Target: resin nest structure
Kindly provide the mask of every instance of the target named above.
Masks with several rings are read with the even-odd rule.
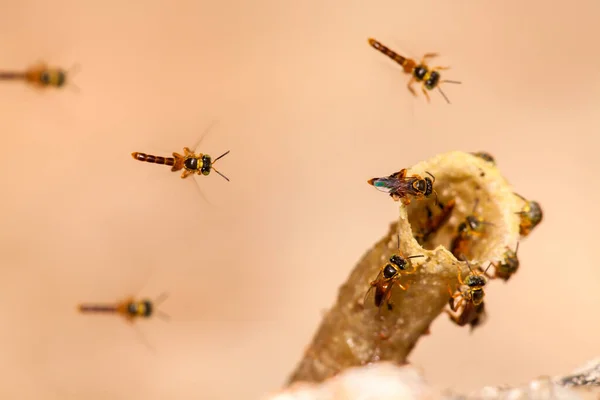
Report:
[[[364,255],[340,289],[336,303],[327,313],[297,368],[289,379],[289,383],[301,381],[319,382],[335,375],[348,368],[380,361],[390,361],[401,365],[407,363],[407,357],[421,336],[430,333],[429,328],[433,320],[443,313],[451,300],[451,293],[461,289],[458,278],[459,270],[464,281],[473,269],[479,274],[492,263],[485,288],[486,294],[502,290],[502,286],[488,284],[494,276],[495,265],[505,262],[507,250],[516,248],[522,238],[520,232],[522,220],[520,213],[526,204],[515,192],[495,163],[471,153],[455,151],[439,155],[408,168],[407,175],[435,176],[434,189],[437,195],[412,199],[408,205],[398,200],[399,220],[391,225],[389,233]],[[371,297],[364,298],[372,282],[393,255],[399,252],[405,256],[424,255],[411,260],[416,273],[400,277],[399,283],[407,289],[394,288],[390,296],[391,307],[376,307]],[[457,258],[450,250],[462,222],[473,213],[481,221],[486,221],[484,232],[471,239],[465,249],[467,262]],[[448,203],[454,204],[451,211],[436,231],[424,237],[420,234],[426,226],[428,212]],[[382,193],[382,201],[395,201]],[[481,320],[470,326],[482,325]]]

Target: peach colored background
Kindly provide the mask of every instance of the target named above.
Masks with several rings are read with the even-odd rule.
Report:
[[[521,270],[511,283],[493,282],[488,291],[489,322],[472,336],[440,317],[411,356],[435,386],[468,389],[491,383],[517,383],[536,376],[567,371],[599,353],[600,266],[592,258],[597,247],[600,104],[600,4],[597,0],[561,2],[507,0],[491,2],[450,0],[318,1],[29,1],[3,1],[0,16],[1,69],[20,70],[40,59],[66,68],[78,62],[83,70],[74,78],[81,91],[37,92],[21,84],[0,83],[2,148],[1,169],[0,294],[0,397],[13,399],[211,399],[256,398],[279,387],[294,368],[336,292],[364,251],[382,236],[397,216],[397,204],[367,185],[367,178],[390,173],[446,150],[490,151],[517,191],[542,203],[546,220],[520,248]],[[464,83],[444,86],[452,106],[434,92],[431,104],[412,98],[404,86],[408,79],[395,65],[367,45],[369,35],[416,59],[429,50],[441,52],[440,64],[453,66],[444,76]],[[166,155],[193,144],[213,119],[218,121],[201,147],[213,157],[230,148],[231,154],[218,163],[231,182],[215,176],[197,178],[212,206],[203,201],[191,181],[184,181],[164,167],[134,162],[132,150]],[[167,289],[172,296],[160,307],[173,317],[169,324],[158,319],[140,322],[139,330],[158,351],[154,355],[121,318],[78,315],[75,308],[80,301],[110,302],[131,294],[155,296]]]

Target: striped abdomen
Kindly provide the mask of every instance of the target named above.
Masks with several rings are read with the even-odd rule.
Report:
[[[139,161],[159,164],[171,166],[175,165],[175,159],[172,157],[165,157],[150,155],[143,153],[135,152],[131,154],[133,158]]]
[[[380,52],[384,54],[404,67],[407,61],[407,59],[390,49],[385,46],[376,40],[369,37],[369,44],[374,48]]]
[[[0,72],[0,80],[10,80],[21,79],[25,79],[26,75],[25,73],[13,72]]]

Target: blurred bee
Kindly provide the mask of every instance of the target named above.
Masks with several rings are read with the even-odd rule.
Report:
[[[131,323],[140,318],[149,318],[155,314],[161,318],[167,320],[171,317],[161,311],[156,309],[157,306],[167,299],[168,295],[167,293],[162,293],[157,299],[153,301],[146,299],[136,301],[131,297],[121,302],[114,304],[80,304],[78,307],[79,311],[83,313],[109,313],[121,315],[123,317],[129,322]]]
[[[426,171],[427,174],[432,176],[423,178],[419,175],[407,176],[407,169],[403,169],[386,177],[369,179],[367,182],[379,190],[390,194],[394,201],[402,200],[402,203],[406,206],[410,204],[411,200],[409,195],[417,199],[422,199],[430,197],[432,193],[435,195],[437,204],[437,193],[433,187],[436,178],[430,173]]]
[[[29,84],[38,88],[47,88],[51,87],[58,88],[64,88],[69,82],[67,78],[79,69],[78,65],[73,66],[69,71],[59,68],[50,67],[46,64],[41,62],[22,72],[0,72],[0,80],[22,80]],[[70,86],[75,89],[79,89],[71,83]]]
[[[455,200],[451,199],[446,204],[438,203],[438,205],[440,212],[434,215],[429,205],[425,208],[427,215],[425,221],[418,229],[415,238],[420,245],[428,241],[430,237],[434,234],[447,222],[450,217],[455,205]]]
[[[496,164],[495,161],[494,157],[490,154],[486,152],[472,152],[471,154],[484,160],[494,165]]]
[[[542,221],[543,217],[543,213],[541,207],[539,203],[535,201],[529,201],[517,193],[513,193],[523,200],[525,204],[522,210],[516,213],[516,214],[520,215],[520,235],[524,237],[528,236],[533,229]]]
[[[430,98],[427,92],[437,88],[446,101],[450,104],[449,99],[441,89],[440,83],[448,83],[459,84],[462,82],[447,80],[440,80],[440,70],[446,70],[450,68],[437,66],[432,68],[427,65],[426,60],[432,58],[437,57],[438,53],[428,53],[424,55],[420,63],[400,55],[382,44],[375,39],[369,38],[368,41],[371,46],[383,54],[387,56],[402,66],[405,73],[412,75],[407,87],[412,94],[416,97],[417,93],[413,87],[414,82],[420,82],[422,91],[429,103]]]
[[[484,276],[489,268],[492,265],[491,262],[483,273],[473,270],[467,259],[462,259],[467,262],[470,272],[463,282],[460,266],[457,265],[458,269],[458,277],[459,285],[458,290],[454,295],[449,286],[448,288],[450,295],[449,304],[451,311],[447,310],[446,311],[452,321],[459,326],[470,325],[471,331],[482,323],[485,317],[484,299],[485,295],[484,288],[488,281]],[[456,298],[459,298],[457,303]]]
[[[475,215],[475,211],[478,205],[479,199],[476,199],[473,209],[472,214],[467,216],[464,221],[459,224],[457,234],[453,239],[451,243],[451,252],[459,260],[469,255],[470,251],[470,244],[473,238],[481,236],[485,231],[485,226],[494,224],[485,221],[481,218]]]
[[[121,302],[114,304],[81,304],[77,307],[80,313],[92,313],[115,314],[122,316],[125,320],[131,324],[138,319],[142,318],[147,319],[155,315],[166,321],[170,319],[169,315],[157,309],[157,306],[161,304],[168,297],[168,293],[162,293],[158,298],[153,301],[146,299],[136,301],[133,297],[128,298]],[[139,338],[150,351],[155,352],[155,348],[148,342],[142,332],[136,329]]]
[[[171,171],[175,172],[183,169],[181,176],[182,179],[194,174],[208,176],[212,169],[229,182],[229,178],[214,168],[214,164],[220,159],[228,154],[231,151],[227,151],[212,161],[211,155],[200,153],[195,153],[185,146],[183,149],[184,156],[174,152],[172,157],[165,157],[150,155],[139,152],[133,152],[132,157],[139,161],[159,164],[171,166]]]
[[[494,275],[489,278],[502,278],[506,283],[513,274],[515,274],[519,267],[519,260],[517,255],[519,246],[518,242],[514,251],[509,248],[507,248],[504,254],[504,258],[502,261],[495,263],[491,263],[494,267]]]
[[[417,269],[410,259],[424,257],[424,255],[416,255],[405,257],[400,251],[400,237],[398,234],[398,250],[397,254],[393,254],[385,265],[381,267],[380,271],[375,280],[370,282],[370,286],[365,296],[364,302],[366,305],[367,298],[373,289],[375,289],[374,302],[375,306],[379,308],[379,314],[383,305],[386,304],[388,310],[393,310],[393,305],[390,300],[393,288],[396,283],[402,290],[408,289],[399,283],[400,276],[414,274]]]

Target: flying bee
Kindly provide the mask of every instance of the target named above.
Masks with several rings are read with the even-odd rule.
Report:
[[[496,263],[492,263],[495,269],[494,274],[491,278],[502,278],[506,283],[513,274],[515,274],[519,267],[519,260],[517,255],[519,247],[519,243],[518,242],[514,251],[509,248],[506,249],[503,260]]]
[[[472,330],[483,322],[484,314],[484,299],[485,295],[484,288],[487,283],[487,281],[484,275],[492,264],[490,263],[484,272],[474,271],[471,267],[470,263],[464,258],[471,273],[463,281],[460,266],[457,264],[459,286],[458,290],[454,295],[449,286],[448,288],[450,295],[449,304],[451,311],[446,310],[446,312],[454,323],[460,326],[470,325]],[[459,298],[458,302],[455,301]]]
[[[394,284],[398,285],[403,290],[408,289],[399,283],[399,278],[404,275],[414,274],[417,270],[416,266],[412,263],[412,258],[426,257],[423,255],[415,255],[407,257],[403,256],[400,250],[400,237],[398,234],[398,250],[397,254],[393,254],[385,265],[381,267],[380,271],[375,280],[370,282],[370,286],[365,296],[364,304],[366,300],[372,290],[375,289],[374,302],[375,306],[379,308],[379,314],[383,305],[386,304],[389,311],[393,309],[393,305],[390,300]]]
[[[79,65],[75,65],[69,70],[65,70],[61,68],[50,67],[46,64],[41,62],[22,72],[0,72],[0,80],[22,80],[31,85],[42,89],[51,87],[58,88],[62,88],[66,86],[70,83],[70,86],[75,89],[79,89],[73,84],[69,82],[68,77],[75,73],[79,69]]]
[[[457,259],[461,259],[469,254],[470,250],[470,244],[473,238],[481,236],[485,231],[486,225],[493,225],[493,224],[485,221],[481,218],[476,216],[475,211],[479,202],[479,198],[475,202],[473,209],[472,214],[467,216],[464,221],[459,224],[457,234],[453,239],[451,243],[451,252]]]
[[[222,177],[228,181],[230,180],[223,174],[214,168],[214,164],[220,159],[228,154],[231,151],[227,151],[212,161],[211,155],[200,153],[195,153],[185,146],[183,149],[184,155],[181,155],[175,152],[173,153],[173,157],[165,157],[150,155],[139,152],[133,152],[132,157],[139,161],[159,164],[171,166],[171,171],[175,172],[183,169],[181,176],[182,179],[194,174],[208,176],[213,169],[216,172]]]
[[[446,223],[450,217],[455,205],[455,200],[451,199],[446,204],[438,203],[438,205],[440,212],[434,215],[429,205],[426,209],[427,216],[423,225],[418,228],[415,238],[420,245],[422,245]]]
[[[78,307],[79,311],[83,313],[109,313],[118,314],[124,317],[130,323],[139,318],[149,318],[155,314],[161,318],[167,320],[171,317],[161,311],[156,309],[158,305],[168,298],[168,293],[162,293],[157,299],[153,301],[146,299],[136,301],[131,297],[121,302],[114,304],[80,304]]]
[[[153,301],[148,299],[136,300],[132,297],[115,304],[81,304],[77,307],[80,313],[92,313],[115,314],[122,316],[128,323],[133,324],[136,320],[141,318],[148,319],[154,315],[166,321],[170,319],[169,315],[156,308],[169,297],[167,293],[162,293],[158,298]],[[145,345],[149,349],[154,352],[154,348],[146,339],[142,332],[136,329],[139,338]]]
[[[440,80],[440,70],[446,70],[450,68],[438,66],[432,68],[427,65],[426,60],[437,57],[438,53],[426,53],[423,57],[419,64],[412,59],[400,55],[382,44],[375,39],[369,38],[368,41],[371,46],[401,65],[405,73],[410,74],[411,78],[407,85],[407,87],[414,96],[418,95],[412,85],[416,82],[420,82],[422,91],[429,103],[431,98],[427,92],[437,88],[446,101],[450,104],[449,99],[442,90],[440,86],[441,83],[448,83],[459,84],[462,82],[449,80]]]
[[[522,196],[516,193],[513,193],[523,200],[525,204],[521,211],[515,213],[520,215],[520,235],[524,237],[528,236],[533,229],[542,221],[543,217],[543,213],[541,207],[539,203],[535,201],[530,201],[526,199]]]
[[[418,175],[407,176],[407,169],[403,169],[386,177],[369,179],[367,182],[380,191],[388,193],[395,201],[402,200],[402,203],[406,206],[410,204],[411,200],[409,196],[415,197],[417,199],[422,199],[430,197],[433,192],[437,201],[437,193],[433,187],[436,178],[430,173],[426,171],[426,173],[432,177],[422,177]]]
[[[496,164],[495,161],[494,157],[490,154],[486,152],[472,152],[471,154],[484,160],[494,165]]]

